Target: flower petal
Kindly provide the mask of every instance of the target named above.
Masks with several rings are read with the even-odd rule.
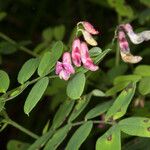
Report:
[[[75,66],[80,67],[81,65],[81,60],[80,47],[80,40],[79,39],[75,39],[73,42],[72,47],[72,60]]]
[[[142,59],[142,57],[140,56],[134,56],[130,53],[128,54],[124,54],[126,53],[121,52],[121,56],[124,62],[131,63],[135,64],[136,63],[140,62]]]
[[[144,31],[140,33],[135,33],[133,30],[132,26],[129,24],[124,24],[126,25],[121,25],[125,31],[126,31],[128,36],[129,36],[129,38],[133,44],[139,44],[143,42],[143,41],[147,41],[150,40],[150,31]]]
[[[63,67],[65,71],[69,74],[74,74],[75,72],[75,71],[72,65],[67,63],[63,63]]]
[[[84,42],[82,42],[81,45],[81,59],[83,64],[86,69],[93,71],[95,71],[99,69],[99,67],[95,65],[94,64],[91,58],[90,57],[87,44]]]
[[[121,51],[125,53],[129,53],[130,51],[129,45],[124,32],[123,31],[119,31],[118,34],[119,46]]]
[[[93,26],[93,25],[86,21],[82,21],[84,22],[81,22],[85,30],[91,34],[95,35],[99,33]]]
[[[65,52],[63,55],[63,61],[61,62],[71,64],[71,57],[69,52]]]
[[[94,71],[98,70],[99,68],[97,65],[93,64],[93,62],[91,58],[88,58],[84,64],[83,64],[85,68],[89,70]]]
[[[62,70],[59,75],[60,79],[68,80],[70,78],[70,74],[69,74],[64,70]]]
[[[97,41],[93,38],[91,34],[85,30],[79,30],[82,31],[83,36],[86,42],[92,46],[96,46],[97,45]]]
[[[58,74],[63,70],[63,66],[61,62],[57,61],[56,68],[56,69],[55,73]]]

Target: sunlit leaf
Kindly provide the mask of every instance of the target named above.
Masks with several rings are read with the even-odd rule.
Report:
[[[135,136],[146,137],[150,137],[150,120],[149,118],[139,117],[129,117],[131,118],[127,118],[120,121],[119,124],[120,130],[130,135]]]
[[[112,127],[107,131],[106,131],[104,135],[99,138],[96,143],[96,150],[110,150],[114,149],[115,150],[121,150],[121,143],[120,130],[117,125]]]
[[[134,83],[128,87],[126,88],[128,89],[123,90],[119,95],[115,101],[106,114],[105,118],[106,120],[110,119],[114,119],[114,120],[119,118],[123,116],[126,112],[129,105],[133,97],[135,92],[136,84]]]
[[[150,76],[148,77],[146,77],[142,78],[140,82],[139,81],[139,86],[138,87],[139,91],[142,95],[146,95],[150,93]]]
[[[148,65],[140,65],[136,67],[134,71],[134,75],[135,74],[143,76],[150,76],[150,66]]]

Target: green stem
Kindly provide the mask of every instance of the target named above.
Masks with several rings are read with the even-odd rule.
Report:
[[[10,119],[6,119],[5,122],[11,125],[16,128],[25,133],[31,137],[35,139],[38,139],[40,137],[29,130],[23,127],[17,123]]]
[[[27,48],[18,44],[16,44],[18,43],[4,34],[0,32],[0,37],[5,40],[11,44],[15,46],[20,50],[25,52],[35,57],[38,57],[38,55]]]
[[[119,65],[120,57],[120,50],[118,42],[117,41],[116,53],[115,66],[118,66]]]
[[[89,120],[91,121],[95,124],[103,123],[106,124],[113,125],[114,123],[115,122],[110,122],[98,120]],[[72,126],[77,126],[83,124],[87,122],[87,120],[82,121],[73,123],[72,122]]]

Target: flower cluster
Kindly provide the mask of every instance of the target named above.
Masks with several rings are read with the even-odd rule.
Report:
[[[120,48],[120,53],[122,58],[124,62],[131,63],[137,63],[141,61],[142,59],[142,57],[140,56],[133,56],[130,51],[130,48],[128,42],[126,38],[126,33],[133,44],[139,44],[143,42],[143,41],[147,41],[150,40],[150,31],[144,31],[140,33],[135,33],[133,30],[132,26],[129,24],[123,24],[119,26],[118,37],[119,44]]]
[[[62,62],[58,61],[56,65],[56,73],[61,79],[68,80],[70,76],[70,75],[75,73],[75,70],[72,64],[73,61],[73,64],[77,67],[81,67],[79,66],[83,65],[83,67],[89,70],[94,71],[98,70],[99,68],[98,66],[94,64],[92,59],[90,58],[89,51],[87,43],[90,45],[94,46],[98,45],[97,44],[96,40],[91,36],[99,33],[98,31],[94,29],[94,28],[89,22],[83,21],[84,22],[80,22],[76,25],[79,26],[80,24],[82,25],[84,29],[77,29],[77,32],[81,31],[86,42],[81,41],[79,38],[75,38],[72,44],[72,50],[71,55],[69,52],[65,52],[63,55]],[[72,62],[71,60],[72,57]]]

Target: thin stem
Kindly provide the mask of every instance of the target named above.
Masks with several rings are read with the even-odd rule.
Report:
[[[16,128],[25,133],[31,137],[35,139],[38,139],[39,137],[39,136],[27,129],[20,125],[14,121],[10,119],[6,119],[5,122],[11,125]]]
[[[110,122],[98,120],[89,120],[91,121],[95,124],[103,123],[106,124],[113,125],[114,123],[115,122]],[[72,123],[72,126],[77,126],[83,124],[87,122],[87,120],[83,120],[85,121],[75,122],[77,123]]]
[[[32,51],[25,47],[18,44],[16,44],[18,43],[4,34],[0,32],[0,37],[10,43],[15,46],[20,50],[25,52],[35,57],[38,57],[38,55]]]
[[[118,66],[119,65],[120,57],[120,50],[118,42],[117,41],[116,52],[116,57],[115,62],[115,66]]]

